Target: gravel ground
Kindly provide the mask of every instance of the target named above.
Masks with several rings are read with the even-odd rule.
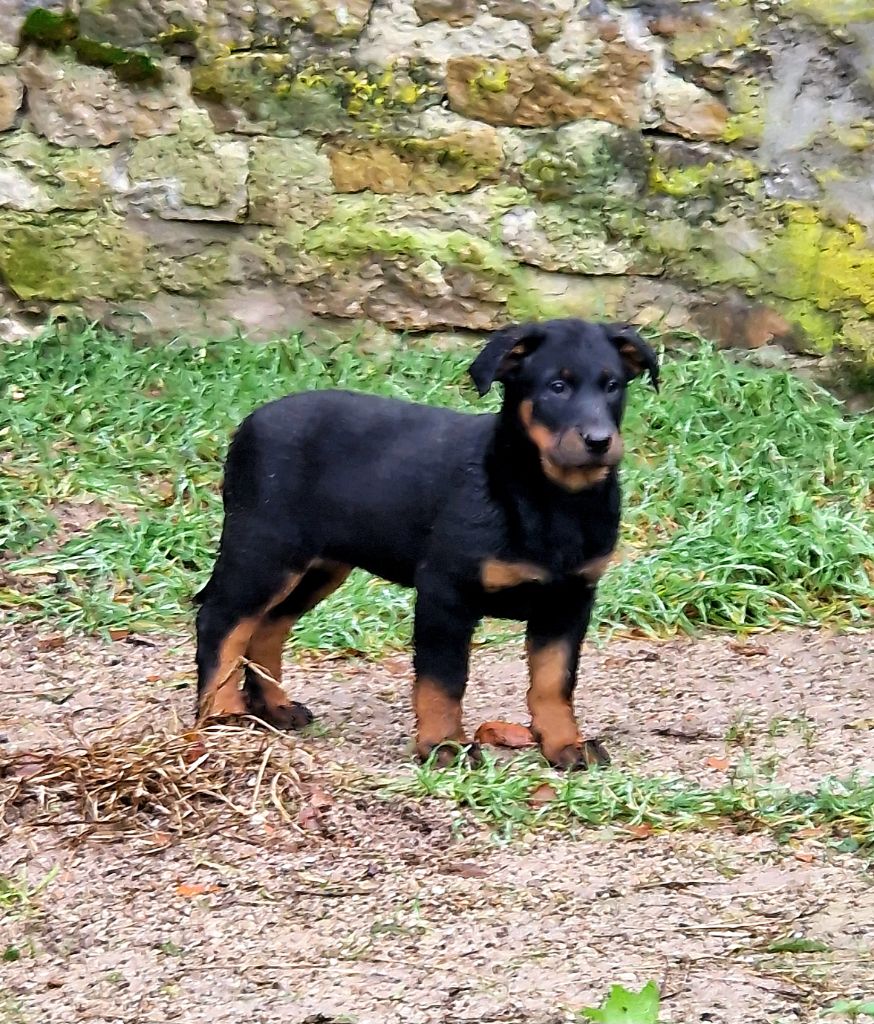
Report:
[[[221,829],[171,845],[69,843],[69,829],[18,824],[0,847],[0,874],[37,880],[58,872],[22,915],[0,917],[0,947],[15,946],[21,959],[0,964],[0,1024],[293,1022],[375,1024],[554,1024],[599,1001],[612,983],[639,986],[652,977],[663,987],[665,1021],[730,1023],[814,1021],[831,998],[874,994],[874,880],[865,859],[828,850],[811,837],[783,847],[764,834],[739,836],[724,830],[633,838],[621,831],[532,832],[504,841],[447,803],[387,799],[348,782],[357,772],[408,773],[409,681],[408,659],[395,656],[378,664],[324,658],[288,665],[289,690],[317,714],[318,728],[298,745],[308,770],[304,799],[322,799],[314,824]],[[869,770],[874,747],[874,633],[841,636],[798,632],[736,640],[617,641],[585,654],[579,707],[586,729],[603,737],[616,764],[644,774],[680,773],[706,786],[719,786],[742,757],[796,787],[827,775]],[[0,633],[0,753],[62,745],[131,716],[159,725],[191,710],[191,648],[189,638],[66,639],[19,629]],[[524,721],[525,670],[517,645],[476,655],[467,709],[469,726],[494,718]],[[817,942],[809,953],[773,953],[770,944],[793,935]]]

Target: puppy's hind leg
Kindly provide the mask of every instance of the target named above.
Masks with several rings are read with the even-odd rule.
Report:
[[[249,709],[245,694],[241,687],[243,679],[243,662],[250,642],[264,615],[286,598],[301,579],[303,573],[284,567],[281,561],[260,560],[254,563],[224,551],[220,554],[213,575],[201,595],[202,602],[197,617],[198,715],[202,718],[237,716],[248,713]]]
[[[252,714],[278,729],[299,729],[311,723],[313,716],[306,706],[291,699],[281,685],[282,659],[282,648],[296,621],[332,593],[345,581],[351,570],[350,566],[337,563],[319,562],[308,569],[288,596],[262,616],[248,644],[246,657],[249,662],[245,671],[245,693],[249,709]]]

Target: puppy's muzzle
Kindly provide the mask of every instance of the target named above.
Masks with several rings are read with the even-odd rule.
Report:
[[[620,461],[624,448],[621,436],[617,431],[609,433],[596,430],[586,430],[573,428],[563,432],[559,437],[555,446],[549,456],[554,463],[563,468],[580,468],[594,466],[614,466]]]

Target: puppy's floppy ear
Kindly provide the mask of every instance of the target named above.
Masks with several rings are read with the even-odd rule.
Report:
[[[659,391],[659,366],[656,353],[631,326],[623,324],[606,324],[605,328],[608,338],[616,347],[624,363],[629,380],[640,376],[647,371],[654,390]]]
[[[524,359],[532,353],[544,339],[545,335],[542,326],[528,323],[505,328],[493,333],[488,342],[469,368],[469,373],[480,396],[485,395],[495,381],[506,381],[518,367]]]

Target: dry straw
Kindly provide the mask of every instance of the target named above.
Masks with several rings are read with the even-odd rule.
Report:
[[[73,839],[127,840],[140,839],[157,845],[228,826],[262,825],[271,816],[289,824],[295,822],[301,801],[301,772],[306,770],[305,756],[295,745],[294,740],[261,723],[217,724],[185,730],[175,722],[164,728],[131,729],[132,718],[88,738],[75,737],[75,742],[63,747],[18,752],[0,760],[0,823],[10,827],[18,823],[69,828]]]

